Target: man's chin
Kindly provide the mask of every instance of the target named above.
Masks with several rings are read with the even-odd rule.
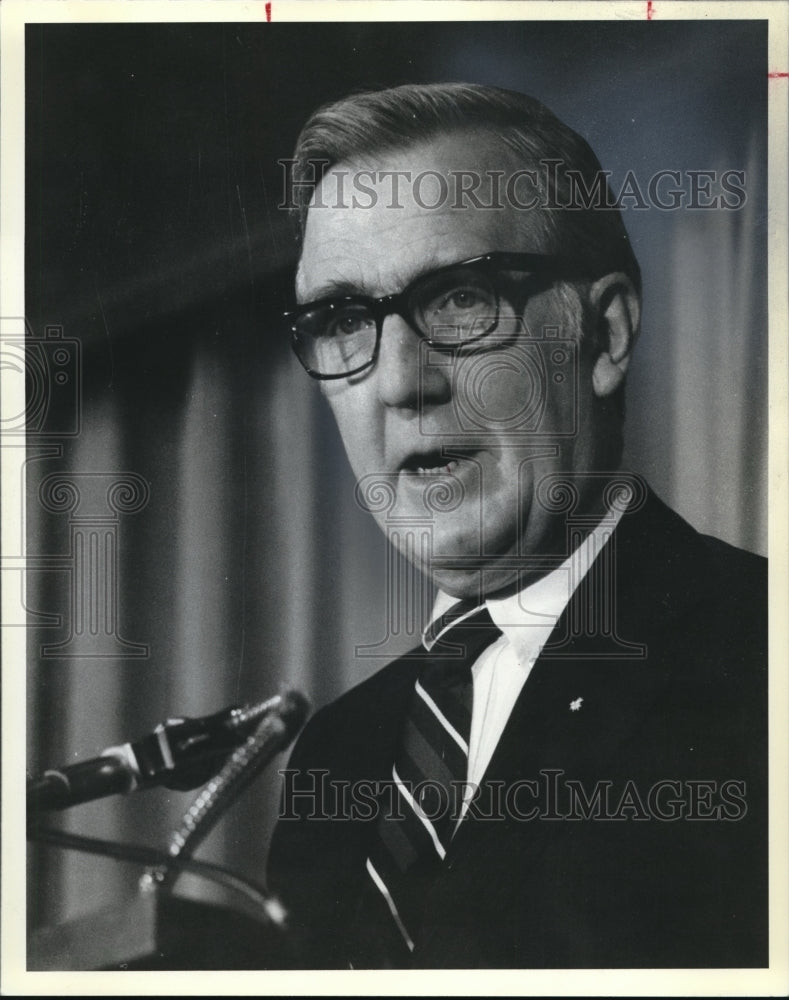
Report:
[[[484,555],[479,554],[482,545],[478,530],[469,530],[469,521],[437,517],[420,540],[416,526],[406,525],[391,539],[406,558],[410,561],[439,589],[448,595],[462,599],[481,599],[490,594],[509,588],[516,587],[523,574],[523,561],[514,556],[517,546],[511,537],[490,539],[490,550]]]
[[[430,572],[434,585],[446,594],[459,599],[481,600],[490,595],[519,589],[519,573],[515,570],[507,570],[497,569],[492,565],[481,564],[475,567],[430,566]]]

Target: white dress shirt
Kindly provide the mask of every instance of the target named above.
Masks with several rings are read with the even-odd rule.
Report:
[[[560,566],[518,592],[502,598],[491,597],[484,602],[496,626],[502,630],[502,636],[482,652],[472,667],[473,685],[473,705],[469,745],[468,782],[473,786],[480,783],[526,679],[574,591],[584,577],[621,518],[623,512],[615,510],[609,513]],[[434,605],[431,624],[457,604],[459,600],[439,591]],[[444,632],[439,632],[429,638],[430,623],[423,636],[423,643],[429,650]],[[473,609],[452,624],[461,621],[479,609]]]

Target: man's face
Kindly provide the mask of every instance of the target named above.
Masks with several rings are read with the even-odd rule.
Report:
[[[384,321],[379,354],[374,366],[354,376],[322,383],[363,496],[379,481],[392,501],[376,516],[381,524],[428,525],[433,551],[408,553],[443,590],[460,597],[492,592],[550,568],[533,557],[564,553],[563,523],[538,498],[538,486],[546,475],[593,468],[594,431],[591,418],[591,368],[577,347],[580,310],[563,305],[556,287],[548,287],[520,303],[521,330],[507,341],[494,339],[492,349],[465,358],[431,350],[402,317],[390,314]],[[499,211],[457,206],[452,195],[435,209],[436,190],[400,182],[399,208],[392,207],[390,178],[374,185],[377,197],[371,207],[367,196],[354,208],[346,172],[344,207],[310,208],[297,281],[298,300],[303,303],[350,289],[373,298],[401,291],[419,274],[490,252],[543,252],[537,215],[508,207]],[[469,141],[468,135],[451,135],[367,161],[341,164],[326,176],[316,195],[329,207],[336,204],[337,171],[410,171],[412,178],[424,171],[519,169],[491,140]]]

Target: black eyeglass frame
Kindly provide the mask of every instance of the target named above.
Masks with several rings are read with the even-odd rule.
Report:
[[[378,358],[382,336],[384,319],[393,314],[400,315],[430,347],[448,352],[461,352],[468,347],[479,349],[477,344],[497,328],[499,314],[499,288],[493,287],[496,298],[496,321],[480,334],[460,342],[450,343],[432,340],[419,326],[409,305],[414,289],[444,273],[463,267],[475,267],[481,270],[506,270],[530,272],[537,278],[543,279],[537,284],[546,287],[545,279],[577,280],[590,277],[589,270],[579,268],[578,264],[558,255],[517,252],[492,252],[452,263],[418,276],[401,291],[380,297],[373,297],[357,294],[324,297],[282,313],[281,318],[290,329],[291,345],[299,362],[310,377],[319,380],[334,380],[355,375],[373,366]],[[376,338],[372,357],[363,364],[351,370],[334,374],[324,374],[309,367],[299,354],[296,324],[301,316],[324,307],[338,308],[358,304],[367,308],[376,324]]]

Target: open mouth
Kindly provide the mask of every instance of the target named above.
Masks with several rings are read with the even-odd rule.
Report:
[[[458,456],[449,458],[442,454],[442,449],[433,449],[422,452],[415,452],[408,456],[400,465],[400,472],[410,475],[425,475],[423,476],[453,474],[457,469],[464,456]]]

